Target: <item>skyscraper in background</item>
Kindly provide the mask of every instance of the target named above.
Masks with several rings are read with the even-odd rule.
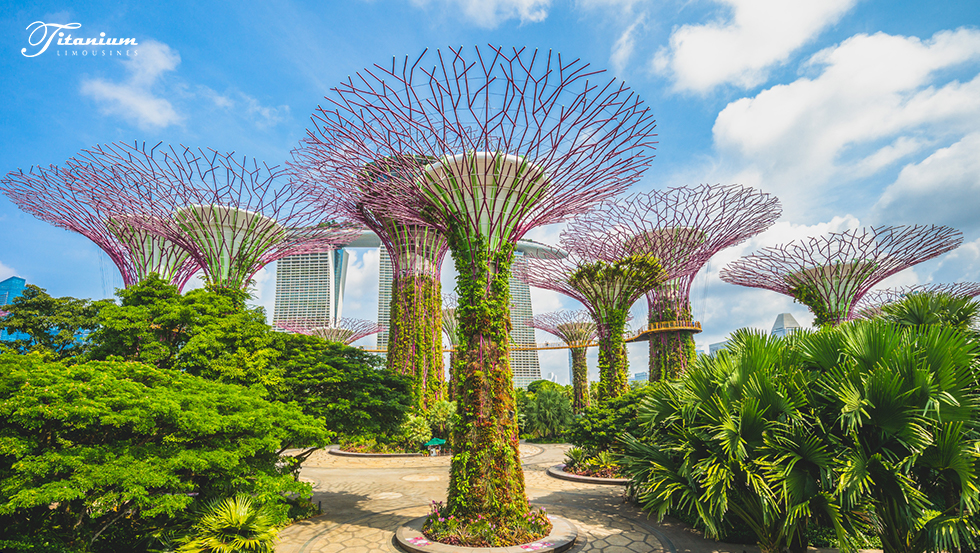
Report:
[[[520,242],[514,254],[513,270],[509,278],[509,285],[511,300],[511,335],[512,343],[517,346],[533,346],[535,342],[535,330],[526,324],[533,315],[529,286],[514,276],[520,265],[526,263],[525,250]],[[523,350],[512,348],[510,352],[511,367],[515,387],[526,387],[530,382],[541,379],[541,374],[538,354],[538,350]]]
[[[276,273],[276,292],[273,319],[273,327],[278,322],[298,319],[326,326],[331,326],[342,317],[343,298],[346,275],[349,259],[349,252],[341,248],[333,251],[321,253],[301,254],[284,257],[278,261]]]
[[[385,247],[381,247],[379,258],[379,284],[378,317],[377,322],[386,329],[377,334],[377,348],[383,350],[387,350],[388,346],[390,319],[390,314],[392,295],[392,286],[394,275],[391,259]]]

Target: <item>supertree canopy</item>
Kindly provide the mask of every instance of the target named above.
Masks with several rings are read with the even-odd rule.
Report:
[[[326,326],[320,322],[301,319],[296,319],[281,321],[275,324],[281,329],[299,334],[314,336],[330,341],[342,343],[348,345],[362,338],[383,331],[384,327],[372,321],[352,318],[342,318],[332,325]]]
[[[974,282],[958,282],[956,283],[936,283],[912,285],[894,288],[872,290],[862,297],[855,305],[853,312],[856,317],[871,318],[880,315],[884,306],[901,300],[911,295],[926,293],[947,295],[960,298],[971,298],[980,296],[980,283]]]
[[[32,167],[26,172],[20,170],[8,173],[0,182],[0,189],[20,208],[51,224],[83,235],[101,248],[117,267],[127,287],[141,281],[153,272],[180,289],[201,266],[187,252],[166,238],[147,231],[139,221],[167,215],[151,211],[157,206],[148,206],[143,212],[124,215],[116,214],[101,198],[107,188],[115,187],[121,190],[134,190],[145,185],[142,175],[113,167],[96,166],[81,159],[69,159],[64,166]]]
[[[573,399],[573,409],[576,414],[580,413],[589,407],[589,397],[586,355],[588,345],[594,342],[598,336],[597,327],[589,312],[584,310],[575,311],[564,310],[538,315],[530,319],[527,324],[534,328],[546,331],[560,338],[570,348],[572,361]]]
[[[393,273],[390,321],[383,321],[389,328],[386,361],[388,369],[412,377],[416,409],[423,410],[444,397],[445,385],[442,347],[441,280],[441,266],[448,248],[446,237],[434,227],[419,223],[405,223],[392,216],[381,207],[389,176],[375,164],[366,166],[361,172],[360,178],[352,181],[342,181],[320,177],[320,167],[329,162],[330,151],[322,147],[326,138],[313,118],[315,130],[310,130],[311,137],[303,141],[303,146],[293,152],[294,187],[306,193],[316,202],[326,206],[337,206],[345,216],[366,226],[378,235],[392,262]],[[407,162],[411,158],[400,158]],[[368,198],[379,198],[372,202]]]
[[[598,336],[598,364],[600,376],[598,390],[599,400],[619,396],[628,391],[629,368],[624,336],[631,306],[648,291],[666,281],[667,275],[656,258],[649,254],[632,254],[628,245],[613,235],[606,235],[607,245],[602,249],[607,259],[586,258],[574,253],[562,259],[531,258],[518,276],[532,286],[557,291],[581,302],[593,318]],[[574,239],[572,235],[562,234],[562,247],[569,246]]]
[[[854,317],[856,305],[873,286],[888,276],[958,247],[962,241],[962,233],[947,226],[917,226],[885,226],[857,229],[810,238],[784,245],[767,248],[733,262],[720,272],[722,280],[734,284],[767,289],[788,295],[807,306],[815,316],[814,325],[837,325]]]
[[[266,264],[288,255],[329,251],[356,237],[358,229],[287,185],[282,170],[244,158],[209,150],[116,143],[85,151],[86,165],[104,173],[115,171],[138,176],[142,183],[137,188],[109,180],[104,182],[95,201],[115,219],[124,221],[134,227],[165,238],[184,249],[202,267],[211,287],[247,288],[253,274]]]
[[[694,334],[701,330],[693,321],[690,298],[691,285],[697,273],[718,251],[739,243],[769,228],[781,214],[780,202],[775,197],[752,188],[738,185],[700,185],[695,187],[677,187],[635,195],[621,202],[604,202],[595,209],[571,221],[567,231],[572,237],[567,246],[598,258],[609,258],[601,249],[609,247],[610,241],[591,237],[615,234],[632,252],[651,254],[659,260],[670,280],[646,293],[650,323],[644,336],[649,339],[650,359],[650,381],[679,375],[695,357]]]
[[[512,375],[508,357],[508,277],[516,241],[532,228],[564,219],[620,192],[637,180],[652,158],[655,122],[648,108],[624,84],[602,79],[586,64],[547,52],[492,47],[482,50],[452,49],[367,69],[336,88],[329,107],[315,115],[328,161],[319,168],[322,176],[339,181],[357,181],[369,164],[389,176],[387,194],[370,200],[399,220],[429,224],[446,235],[457,270],[459,342],[454,372],[458,377],[459,422],[454,426],[454,444],[464,444],[452,461],[446,513],[459,517],[484,517],[509,526],[529,512],[519,456]],[[432,160],[420,167],[418,159]]]

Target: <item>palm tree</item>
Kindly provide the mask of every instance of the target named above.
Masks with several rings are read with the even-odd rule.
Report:
[[[980,504],[980,481],[976,469],[980,456],[980,434],[977,427],[980,405],[975,383],[976,350],[964,333],[954,328],[939,325],[905,326],[874,320],[851,323],[803,343],[803,356],[809,365],[822,373],[812,404],[839,442],[842,467],[838,486],[844,507],[869,500],[873,507],[872,520],[886,553],[915,553],[972,547],[978,532],[973,516]]]
[[[646,510],[654,511],[661,517],[676,510],[698,515],[708,535],[721,539],[726,518],[737,517],[755,532],[762,553],[772,553],[783,549],[806,550],[805,530],[811,519],[822,518],[843,538],[845,518],[833,494],[834,459],[823,428],[807,415],[808,391],[815,376],[801,369],[793,343],[799,338],[780,339],[740,330],[732,338],[729,351],[712,358],[703,357],[675,384],[659,382],[638,413],[650,434],[645,442],[627,435],[623,469],[632,479],[631,490]]]
[[[928,324],[939,324],[956,328],[962,331],[969,331],[976,328],[977,324],[980,320],[980,303],[967,296],[958,296],[946,293],[925,292],[911,294],[898,301],[881,306],[882,315],[884,319],[904,326],[914,326]]]
[[[562,435],[572,421],[573,415],[571,403],[567,396],[557,389],[550,387],[540,387],[533,395],[528,402],[526,410],[526,427],[530,433],[536,437],[556,437]]]
[[[243,552],[272,553],[278,530],[269,511],[264,504],[257,508],[248,496],[238,495],[228,498],[212,500],[204,509],[201,518],[192,526],[191,533],[179,541],[183,544],[177,551],[181,553],[232,553]]]

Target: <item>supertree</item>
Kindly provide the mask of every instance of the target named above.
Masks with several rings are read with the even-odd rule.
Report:
[[[245,289],[253,275],[266,264],[289,255],[329,251],[354,238],[359,231],[356,226],[341,219],[338,213],[326,211],[303,194],[286,185],[284,170],[229,153],[184,147],[115,143],[83,151],[87,164],[99,174],[120,172],[142,181],[135,187],[106,178],[93,201],[114,218],[121,218],[134,227],[165,238],[184,249],[203,269],[209,285],[216,288]]]
[[[557,291],[581,302],[594,320],[598,337],[598,364],[600,379],[598,386],[598,399],[603,400],[619,396],[628,391],[629,367],[624,334],[630,316],[629,310],[636,301],[654,287],[662,284],[668,276],[654,255],[631,252],[629,240],[622,240],[613,233],[604,237],[592,236],[592,240],[603,241],[603,258],[585,257],[570,247],[576,238],[571,234],[562,234],[562,249],[572,249],[572,254],[564,258],[530,258],[519,274],[520,278],[532,286]]]
[[[836,325],[855,317],[855,306],[872,287],[886,277],[958,247],[962,241],[962,233],[947,226],[924,225],[871,227],[831,233],[820,237],[811,237],[785,245],[766,248],[731,263],[721,271],[720,278],[729,283],[772,290],[792,297],[809,308],[815,317],[815,326]]]
[[[352,181],[339,181],[320,177],[320,167],[329,162],[330,152],[322,146],[327,139],[314,116],[310,136],[293,154],[292,172],[294,177],[293,186],[308,195],[314,202],[329,208],[336,206],[345,216],[366,226],[379,237],[392,263],[390,321],[381,321],[389,327],[386,361],[388,369],[412,377],[416,409],[424,411],[435,402],[443,398],[445,385],[442,349],[441,268],[448,246],[445,236],[430,225],[399,221],[379,206],[380,201],[369,202],[368,198],[383,198],[389,175],[375,164],[370,164],[361,170],[359,179]]]
[[[465,54],[461,48],[435,52],[434,58],[403,59],[364,70],[335,89],[329,107],[316,115],[324,149],[330,154],[319,172],[339,181],[358,181],[364,167],[372,163],[390,177],[386,195],[372,199],[399,221],[427,223],[446,235],[459,277],[457,283],[460,346],[456,354],[457,398],[460,406],[453,444],[465,444],[452,460],[446,514],[466,518],[481,516],[512,527],[529,510],[519,456],[512,375],[508,357],[508,277],[516,241],[535,226],[558,222],[620,192],[638,179],[652,158],[654,120],[648,108],[622,83],[601,80],[586,64],[546,52],[491,47]],[[432,158],[421,168],[415,160]]]
[[[923,293],[944,294],[960,298],[971,298],[980,296],[980,283],[974,282],[959,282],[955,283],[936,283],[912,285],[894,288],[872,290],[862,297],[855,305],[853,312],[856,318],[871,318],[881,314],[882,309],[885,305],[899,301],[910,295]]]
[[[573,311],[567,310],[541,314],[529,319],[528,326],[545,331],[558,337],[570,348],[572,361],[573,399],[573,410],[577,414],[588,408],[590,403],[586,356],[587,347],[595,341],[598,336],[597,326],[588,311],[584,310]]]
[[[619,202],[604,202],[589,212],[572,220],[567,230],[571,239],[566,241],[569,248],[583,250],[582,254],[600,258],[609,257],[599,250],[608,246],[609,240],[591,238],[612,233],[629,245],[632,252],[651,254],[659,260],[670,280],[646,293],[649,310],[648,327],[643,336],[649,340],[650,362],[649,381],[678,376],[696,356],[693,334],[700,332],[692,317],[690,290],[696,274],[718,251],[739,243],[769,228],[781,214],[780,202],[775,197],[752,188],[738,185],[700,185],[695,187],[676,187],[636,195]]]
[[[98,167],[79,158],[71,158],[62,166],[32,167],[26,172],[19,170],[8,173],[0,182],[0,189],[21,209],[53,225],[81,234],[100,247],[113,262],[120,272],[124,286],[128,287],[141,281],[153,272],[180,289],[201,266],[184,250],[166,238],[147,231],[142,225],[133,225],[134,221],[166,216],[166,212],[153,212],[154,205],[138,213],[120,214],[99,200],[106,188],[135,189],[146,184],[140,175],[114,168]]]
[[[348,345],[362,338],[382,331],[384,327],[373,321],[353,318],[342,318],[332,325],[326,326],[320,322],[301,319],[292,319],[276,323],[277,327],[290,332],[318,337],[330,341],[342,343]]]

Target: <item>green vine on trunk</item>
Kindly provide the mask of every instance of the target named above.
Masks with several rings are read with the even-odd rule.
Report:
[[[442,338],[441,283],[430,275],[410,275],[396,278],[392,285],[392,295],[387,362],[388,368],[401,374],[409,375],[413,381],[413,395],[416,411],[423,411],[435,402],[443,398],[445,388],[442,349]]]
[[[628,391],[628,360],[623,333],[629,309],[638,297],[662,283],[667,276],[656,257],[649,255],[634,255],[613,262],[599,261],[581,264],[568,278],[568,283],[588,300],[599,331],[599,351],[598,362],[600,377],[598,388],[598,400],[602,401],[622,395]]]
[[[789,291],[795,302],[805,305],[814,314],[814,320],[813,325],[818,327],[831,326],[835,326],[840,322],[841,317],[833,312],[829,307],[815,285],[796,281],[798,282],[792,282]]]
[[[686,331],[657,332],[649,341],[649,360],[650,364],[649,381],[653,382],[663,379],[673,380],[679,378],[691,363],[696,360],[696,350],[692,332]],[[656,307],[652,306],[649,315],[649,324],[671,321],[693,321],[689,300],[685,299],[681,300],[664,300],[657,303]],[[671,305],[676,302],[683,302],[680,306]]]
[[[587,348],[582,347],[571,349],[573,380],[573,412],[578,415],[590,407],[590,400],[588,387],[587,362]]]
[[[454,427],[454,453],[451,464],[446,514],[465,519],[481,516],[497,524],[514,525],[529,512],[523,473],[519,457],[518,431],[515,415],[515,402],[508,354],[510,329],[508,276],[513,259],[513,244],[504,243],[499,252],[488,253],[487,241],[483,236],[467,237],[461,229],[453,228],[449,234],[449,245],[459,275],[457,282],[458,306],[456,310],[458,325],[458,345],[453,368],[458,420]]]

